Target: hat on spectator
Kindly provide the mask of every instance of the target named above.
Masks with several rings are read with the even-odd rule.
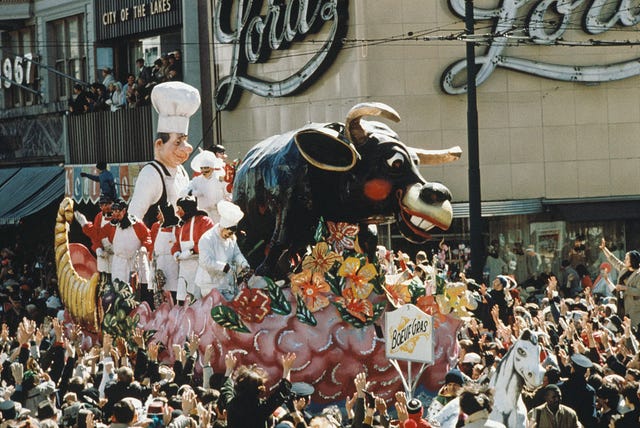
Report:
[[[472,352],[470,352],[465,354],[461,363],[466,364],[477,364],[481,362],[481,358],[479,354]]]
[[[578,353],[574,353],[571,357],[574,366],[578,366],[586,369],[587,368],[591,368],[593,365],[593,363],[589,358],[582,354]]]
[[[192,86],[182,82],[176,81],[165,82],[155,85],[151,93],[151,100],[153,105],[159,116],[157,130],[158,133],[171,133],[188,134],[189,118],[197,111],[200,106],[201,101],[199,91]]]
[[[50,401],[48,400],[43,400],[38,404],[37,411],[37,418],[42,420],[43,419],[47,419],[52,417],[55,415],[55,411]]]
[[[240,220],[244,217],[244,213],[242,211],[239,206],[229,201],[222,200],[217,203],[218,212],[220,215],[220,227],[225,228],[230,228],[236,226]]]
[[[311,384],[304,382],[293,382],[291,386],[291,393],[298,397],[302,397],[311,396],[315,392],[315,388]]]
[[[15,419],[20,416],[22,416],[30,413],[29,409],[23,409],[20,403],[10,400],[5,400],[0,403],[0,413],[4,421]]]
[[[413,398],[407,402],[407,410],[409,414],[414,414],[421,413],[423,409],[422,403],[419,399]]]
[[[624,377],[626,373],[626,369],[625,365],[618,360],[614,355],[610,355],[612,356],[607,357],[606,361],[607,367],[617,374]]]
[[[450,369],[445,376],[445,384],[454,383],[463,386],[464,382],[464,379],[462,373],[457,369]]]

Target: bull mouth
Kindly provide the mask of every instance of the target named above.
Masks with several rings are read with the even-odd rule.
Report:
[[[397,221],[400,231],[407,239],[413,242],[421,243],[427,240],[431,237],[428,231],[436,227],[446,231],[451,224],[453,216],[453,212],[451,204],[449,200],[428,203],[419,198],[421,187],[419,184],[414,184],[405,191],[398,191],[397,195],[400,208]]]

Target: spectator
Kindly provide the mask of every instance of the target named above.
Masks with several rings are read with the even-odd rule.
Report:
[[[69,102],[69,112],[74,115],[82,114],[89,111],[89,103],[87,95],[82,85],[76,83],[73,87],[73,94],[71,99]]]
[[[233,353],[229,352],[225,357],[226,370],[225,375],[226,379],[221,392],[222,403],[227,412],[228,428],[245,428],[249,427],[262,428],[268,427],[269,419],[274,411],[283,404],[290,392],[291,385],[290,380],[290,372],[297,355],[290,353],[280,357],[282,366],[282,379],[274,391],[266,399],[259,397],[265,390],[265,384],[267,380],[266,372],[258,367],[241,366],[236,371],[237,360]],[[302,420],[300,416],[296,423]]]
[[[108,88],[110,84],[114,83],[116,80],[112,73],[112,69],[108,67],[104,67],[102,70],[102,74],[103,78],[101,84]]]
[[[152,76],[151,67],[146,66],[143,58],[138,58],[135,63],[136,65],[136,69],[135,76],[136,80],[143,78],[146,82],[150,82],[152,80]]]
[[[541,428],[569,427],[578,428],[579,424],[576,413],[569,407],[561,403],[562,394],[559,387],[554,384],[550,384],[545,387],[545,404],[539,406],[530,411],[528,415],[528,419],[535,422],[535,428]]]
[[[484,427],[491,428],[505,428],[504,424],[494,421],[489,420],[489,416],[492,410],[493,402],[493,398],[490,391],[486,390],[480,390],[473,388],[465,388],[461,393],[459,398],[460,402],[460,408],[463,413],[467,415],[464,426],[468,428],[480,428]]]

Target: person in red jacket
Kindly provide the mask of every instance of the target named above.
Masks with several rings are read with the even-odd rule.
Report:
[[[145,298],[145,293],[149,279],[149,272],[148,255],[152,249],[152,242],[149,230],[143,222],[135,217],[127,213],[127,205],[125,201],[121,199],[113,204],[112,210],[114,219],[117,223],[116,229],[113,241],[113,253],[111,270],[113,281],[118,280],[129,283],[136,289],[136,285],[140,284],[141,295]],[[137,284],[131,284],[131,275],[133,273],[137,273]]]
[[[99,200],[100,210],[96,215],[93,222],[89,222],[84,215],[79,212],[74,213],[75,216],[83,231],[91,240],[91,249],[95,252],[97,260],[97,269],[101,277],[101,281],[110,280],[111,274],[112,244],[116,228],[112,221],[112,199],[106,195],[102,195]]]
[[[176,231],[176,239],[173,245],[172,250],[173,257],[179,262],[179,271],[177,297],[177,302],[183,302],[189,292],[195,300],[201,297],[200,289],[195,285],[195,278],[198,267],[198,256],[199,252],[198,243],[203,234],[214,226],[214,222],[207,216],[206,212],[198,209],[196,197],[190,196],[186,196],[178,200],[176,213],[181,219],[181,225]]]

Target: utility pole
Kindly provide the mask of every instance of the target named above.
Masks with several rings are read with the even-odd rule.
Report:
[[[479,156],[478,119],[476,92],[476,82],[475,45],[473,41],[474,25],[473,0],[465,0],[465,28],[467,38],[466,42],[467,80],[467,115],[469,167],[468,171],[469,211],[470,215],[471,277],[479,282],[483,280],[483,270],[484,246],[482,232],[481,191]]]

